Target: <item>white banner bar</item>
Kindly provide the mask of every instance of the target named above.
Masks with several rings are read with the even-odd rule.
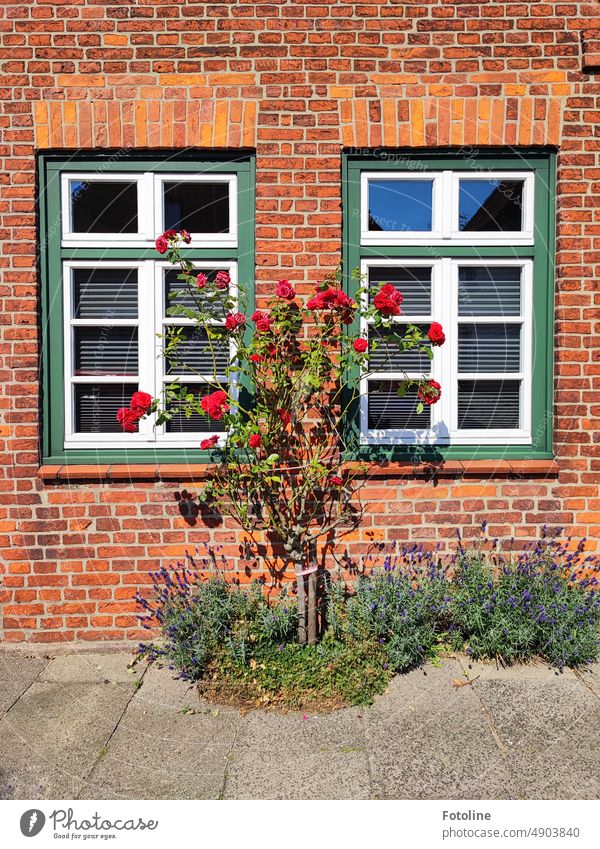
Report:
[[[137,847],[239,847],[246,849],[303,849],[326,846],[362,849],[380,845],[410,849],[467,846],[517,848],[540,847],[596,849],[600,846],[600,803],[593,801],[186,801],[112,801],[10,801],[0,802],[0,845],[9,849],[22,846],[39,847],[73,844],[86,845],[113,845],[122,849]]]

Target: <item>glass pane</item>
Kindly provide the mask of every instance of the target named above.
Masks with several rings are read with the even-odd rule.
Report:
[[[431,407],[426,407],[423,413],[416,413],[416,406],[418,402],[416,388],[409,390],[405,396],[401,398],[397,395],[398,382],[394,381],[374,381],[368,382],[368,429],[426,430],[431,426]]]
[[[131,397],[138,389],[138,384],[93,385],[83,384],[76,384],[74,388],[75,396],[75,427],[77,432],[88,433],[123,433],[122,427],[116,419],[116,415],[119,408],[129,406]]]
[[[87,319],[138,318],[138,276],[137,269],[105,269],[99,267],[95,269],[75,269],[73,273],[74,307],[74,317]]]
[[[105,325],[98,327],[74,327],[75,368],[74,375],[138,375],[138,327],[129,327]]]
[[[71,201],[72,231],[79,233],[138,233],[138,222],[137,183],[121,181],[86,181],[69,180]]]
[[[165,229],[185,229],[192,233],[228,233],[230,229],[229,212],[229,182],[164,182],[164,219]]]
[[[464,266],[459,268],[458,308],[460,316],[519,316],[521,309],[521,268],[513,266],[499,267],[473,266]]]
[[[165,423],[165,429],[167,433],[203,433],[224,432],[225,429],[222,423],[199,413],[193,413],[190,417],[186,417],[184,413],[175,411],[171,420]],[[201,385],[188,385],[189,391],[196,393],[201,398],[218,388],[207,384]]]
[[[204,329],[191,326],[182,327],[182,336],[180,342],[166,360],[168,374],[191,372],[201,375],[224,375],[229,362],[229,340],[227,332],[223,330],[221,339],[209,339]],[[214,332],[221,332],[217,327]]]
[[[372,329],[369,334],[369,366],[372,371],[387,371],[414,372],[421,374],[429,372],[431,362],[428,356],[415,349],[403,351],[399,349],[398,342],[394,340],[394,332],[390,327],[377,330]],[[401,339],[404,334],[404,327],[400,323],[394,327]],[[427,334],[428,327],[421,327],[422,333]]]
[[[430,231],[432,227],[432,210],[433,180],[409,180],[403,179],[387,180],[369,179],[368,184],[368,231]]]
[[[404,296],[401,307],[403,315],[429,315],[431,311],[431,283],[432,267],[406,267],[398,266],[396,267],[369,267],[369,288],[373,297],[382,285],[386,283],[392,284]]]
[[[522,212],[524,180],[468,179],[470,180],[460,180],[459,199],[459,230],[464,231],[520,231],[522,227]]]
[[[179,271],[175,270],[167,270],[164,275],[165,295],[165,303],[167,315],[171,316],[184,315],[181,308],[197,310],[201,309],[208,310],[214,319],[222,319],[225,314],[223,299],[229,294],[228,290],[217,290],[211,289],[212,293],[209,300],[206,289],[200,289],[195,285],[188,286],[186,282],[178,278]],[[213,281],[220,269],[202,269],[193,271],[194,276],[200,272],[206,275],[209,281]]]
[[[520,393],[520,381],[508,381],[492,380],[470,381],[458,380],[458,428],[463,429],[515,429],[519,427],[520,419],[519,403]]]
[[[520,368],[520,344],[521,326],[517,324],[469,324],[459,326],[458,357],[458,372],[518,372]]]

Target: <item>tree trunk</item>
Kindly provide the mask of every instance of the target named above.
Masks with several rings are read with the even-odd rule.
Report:
[[[307,641],[307,616],[306,593],[306,585],[305,587],[306,576],[302,574],[303,568],[301,563],[296,566],[297,592],[298,626],[298,641],[300,645],[305,645]]]

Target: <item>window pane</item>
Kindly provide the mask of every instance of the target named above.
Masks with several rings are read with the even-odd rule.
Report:
[[[513,266],[500,267],[472,266],[459,267],[458,311],[460,316],[519,316],[521,309],[521,268]]]
[[[369,287],[372,299],[383,283],[390,283],[403,295],[402,310],[403,315],[429,315],[431,311],[431,279],[432,271],[431,267],[369,267]]]
[[[224,330],[219,339],[209,339],[205,331],[201,328],[188,326],[181,328],[182,334],[181,340],[166,362],[168,374],[191,372],[202,375],[224,374],[229,362],[229,343],[228,334]],[[222,333],[217,327],[214,332]]]
[[[459,199],[459,230],[464,231],[518,231],[522,229],[523,180],[513,180],[503,181],[491,179],[460,180]]]
[[[432,210],[433,180],[385,180],[369,179],[368,184],[368,231],[430,231],[432,227]]]
[[[469,324],[459,326],[458,355],[458,364],[459,372],[515,372],[520,370],[520,338],[521,326],[512,324]]]
[[[203,433],[224,432],[225,429],[222,423],[199,413],[193,413],[190,417],[186,417],[184,413],[175,411],[171,420],[165,423],[165,429],[167,433]],[[200,399],[218,388],[218,387],[207,384],[199,385],[188,385],[189,391],[196,393]]]
[[[403,351],[399,349],[398,343],[394,338],[394,332],[392,328],[384,328],[377,330],[371,329],[369,333],[369,366],[372,371],[386,371],[415,372],[422,374],[430,371],[431,362],[428,356],[415,349]],[[404,334],[404,327],[400,324],[394,326],[401,339]],[[421,327],[422,331],[426,334],[428,327]]]
[[[195,285],[188,286],[186,282],[178,278],[179,271],[175,270],[167,270],[164,275],[165,297],[165,305],[168,316],[184,315],[181,308],[197,310],[199,306],[204,310],[208,310],[215,319],[224,318],[225,312],[223,301],[229,294],[228,290],[217,290],[209,299],[206,289],[201,290]],[[196,275],[199,271],[207,276],[209,281],[213,281],[216,275],[220,269],[203,269],[192,272]]]
[[[74,301],[74,317],[89,319],[134,318],[138,317],[138,280],[137,269],[105,269],[99,267],[95,269],[75,269],[73,273]]]
[[[138,327],[109,326],[111,325],[96,327],[74,327],[75,353],[75,375],[138,375]]]
[[[520,424],[519,406],[520,388],[520,381],[481,380],[475,381],[458,380],[458,429],[517,429]]]
[[[133,393],[138,390],[138,384],[93,385],[88,384],[76,384],[74,388],[75,396],[75,427],[77,432],[88,433],[122,433],[122,427],[116,419],[117,410],[122,407],[128,407]]]
[[[230,229],[229,212],[229,182],[164,182],[164,219],[165,229],[185,229],[192,233],[228,233]]]
[[[137,196],[137,183],[120,181],[86,181],[69,180],[71,203],[72,225],[73,232],[82,233],[138,233]]]
[[[429,406],[421,413],[416,413],[416,406],[418,402],[416,388],[409,390],[405,396],[401,398],[397,395],[397,389],[400,384],[396,381],[375,381],[368,382],[368,429],[391,429],[424,430],[429,428],[431,424],[431,410]]]

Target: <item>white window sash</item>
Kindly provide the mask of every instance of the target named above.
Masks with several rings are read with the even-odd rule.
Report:
[[[191,183],[227,183],[229,187],[229,217],[230,229],[228,233],[191,233],[192,244],[205,246],[210,245],[225,247],[235,247],[237,243],[237,178],[236,174],[212,173],[206,171],[198,174],[164,173],[154,174],[154,219],[156,223],[155,237],[165,231],[163,196],[164,182]]]
[[[166,316],[166,310],[170,307],[165,298],[164,271],[174,268],[168,262],[156,262],[155,267],[154,287],[155,295],[156,334],[164,334],[166,326],[194,326],[194,321],[183,316]],[[154,379],[157,394],[162,395],[166,385],[179,382],[190,387],[199,388],[201,384],[214,382],[215,375],[188,375],[166,374],[165,359],[162,353],[163,340],[156,335],[153,356],[155,367]],[[222,431],[195,433],[168,433],[164,425],[155,425],[156,441],[162,445],[174,444],[180,447],[198,447],[199,440],[219,436],[219,444],[224,444],[225,437]],[[194,269],[200,271],[217,268],[229,272],[231,280],[228,294],[238,303],[238,286],[237,263],[233,261],[216,261],[194,261]],[[230,392],[233,398],[237,398],[237,386],[230,380]],[[234,357],[236,349],[232,337],[230,343],[230,358]],[[217,375],[224,384],[226,381],[226,375]],[[219,322],[211,322],[218,326],[224,324]]]
[[[195,375],[166,375],[161,341],[156,334],[163,334],[165,326],[177,324],[194,326],[194,321],[183,317],[165,317],[163,273],[174,266],[162,261],[107,261],[73,260],[63,262],[64,392],[65,448],[95,449],[100,448],[155,448],[175,445],[180,448],[198,448],[200,440],[217,434],[224,443],[224,435],[220,432],[166,433],[164,426],[155,426],[153,417],[140,420],[138,433],[83,433],[75,431],[75,400],[74,385],[79,384],[94,384],[103,385],[131,383],[139,385],[139,390],[160,398],[166,384],[180,380],[196,387],[204,381]],[[73,271],[78,268],[89,269],[138,269],[138,319],[110,319],[111,326],[138,326],[138,376],[126,377],[121,375],[79,376],[73,374],[74,333],[73,328],[77,326],[102,326],[102,319],[73,319]],[[237,263],[233,261],[196,261],[193,266],[199,270],[219,268],[228,271],[231,277],[230,292],[237,302]],[[231,392],[234,401],[237,396],[237,386],[232,385]],[[231,342],[231,355],[235,355],[235,346]],[[205,382],[209,382],[213,375],[205,375]],[[223,383],[227,376],[221,375]]]
[[[495,171],[487,169],[470,171],[361,171],[360,212],[360,243],[365,246],[405,246],[426,244],[431,247],[467,243],[473,246],[525,246],[534,244],[534,194],[535,174],[530,171]],[[461,180],[487,180],[520,180],[524,181],[522,221],[524,227],[519,231],[462,232],[459,228],[459,188]],[[368,231],[368,197],[370,180],[386,181],[405,180],[433,180],[432,205],[432,231]]]
[[[446,258],[435,260],[398,258],[381,260],[374,258],[361,261],[361,276],[368,279],[369,267],[432,267],[432,316],[403,316],[396,323],[420,324],[425,322],[438,321],[444,329],[446,340],[443,346],[433,348],[430,376],[442,385],[441,399],[431,407],[431,427],[420,430],[368,429],[368,381],[379,379],[402,380],[405,376],[422,377],[418,374],[397,372],[370,372],[364,368],[360,378],[360,444],[419,444],[423,445],[476,444],[531,444],[532,306],[533,261],[527,259],[474,259]],[[461,323],[517,323],[522,325],[521,340],[521,369],[515,373],[492,373],[460,374],[460,379],[495,379],[520,380],[520,427],[516,429],[458,429],[458,328]],[[458,317],[458,269],[467,265],[489,267],[521,267],[521,316]],[[366,337],[370,323],[361,318],[361,334]],[[367,307],[369,295],[365,286],[362,306]]]
[[[229,204],[230,232],[225,234],[205,233],[192,233],[191,247],[236,247],[238,238],[237,221],[238,216],[237,175],[233,173],[191,173],[117,172],[106,171],[102,172],[62,172],[61,177],[61,201],[62,245],[66,247],[81,247],[90,246],[114,247],[116,242],[120,248],[145,248],[152,247],[157,236],[164,232],[163,198],[163,182],[225,182],[229,184]],[[73,232],[69,185],[70,181],[95,182],[135,182],[137,186],[138,208],[138,233],[85,233]]]

